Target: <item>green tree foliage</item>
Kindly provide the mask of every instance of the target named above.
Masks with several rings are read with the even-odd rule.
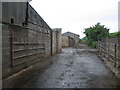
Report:
[[[82,37],[84,38],[81,38],[80,43],[82,43],[86,44],[87,37],[86,39],[86,37]]]
[[[120,36],[120,32],[113,32],[115,33],[110,33],[108,37],[111,37]]]
[[[95,24],[97,25],[91,26],[90,27],[85,29],[84,33],[86,34],[87,42],[88,45],[94,47],[96,47],[96,41],[97,41],[103,37],[108,37],[109,33],[109,29],[106,28],[105,25],[100,25],[100,23]]]

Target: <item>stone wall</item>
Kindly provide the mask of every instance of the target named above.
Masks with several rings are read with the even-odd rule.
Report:
[[[62,47],[69,47],[69,40],[68,36],[63,36],[62,34]]]
[[[69,40],[69,46],[72,47],[70,46],[74,47],[78,47],[79,43],[79,35],[69,32],[64,33],[61,35],[65,36],[68,36]]]

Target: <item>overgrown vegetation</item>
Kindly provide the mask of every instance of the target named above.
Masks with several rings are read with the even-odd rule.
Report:
[[[105,25],[100,25],[100,23],[95,24],[97,25],[91,26],[90,27],[85,29],[84,33],[86,34],[86,38],[85,36],[82,41],[83,41],[87,44],[89,45],[87,46],[90,46],[94,48],[98,47],[97,46],[97,41],[103,37],[108,37],[109,35],[109,29],[106,28]]]
[[[116,32],[114,33],[110,33],[108,37],[111,37],[120,36],[120,32]]]
[[[82,37],[84,38],[80,39],[80,43],[82,43],[86,44],[87,38],[86,37]]]
[[[111,37],[120,36],[120,32],[110,33],[109,34],[109,29],[104,26],[106,25],[100,25],[100,23],[98,23],[93,26],[88,27],[90,28],[85,28],[84,34],[87,36],[81,39],[81,42],[87,44],[87,45],[92,47],[95,48],[97,47],[97,41],[104,37]]]

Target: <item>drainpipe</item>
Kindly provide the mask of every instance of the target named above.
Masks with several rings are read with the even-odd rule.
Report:
[[[26,12],[25,21],[25,25],[28,25],[28,7],[29,3],[28,0],[26,4],[27,8],[26,6]]]
[[[9,42],[10,48],[10,66],[13,66],[13,37],[12,39],[13,35],[12,37],[13,31],[12,27],[13,29],[12,25],[9,25],[9,40],[10,44]]]
[[[27,8],[26,6],[26,12],[25,21],[25,25],[28,25],[28,21],[29,15],[28,11],[29,7],[29,2],[33,1],[31,0],[27,0],[26,4]]]

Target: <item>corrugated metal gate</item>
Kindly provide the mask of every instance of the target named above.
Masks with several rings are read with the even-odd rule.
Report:
[[[32,61],[41,59],[42,58],[45,56],[45,44],[42,43],[39,38],[42,32],[40,31],[32,30],[28,28],[18,26],[14,25],[9,25],[9,33],[10,49],[10,57],[11,65],[14,66],[29,62],[32,60]]]

